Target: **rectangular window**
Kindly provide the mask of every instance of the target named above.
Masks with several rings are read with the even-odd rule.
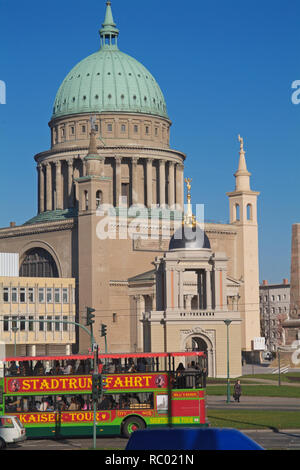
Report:
[[[60,331],[60,324],[59,322],[60,318],[59,316],[55,316],[55,331]]]
[[[124,133],[126,132],[126,126],[127,125],[123,124],[121,126],[121,132]]]
[[[86,127],[84,124],[82,127],[82,133],[85,133],[86,131]]]
[[[47,303],[53,303],[53,289],[51,288],[47,288]]]
[[[20,319],[20,330],[23,331],[27,328],[26,327],[25,316],[21,316]]]
[[[51,320],[52,320],[52,316],[47,316],[47,320],[49,320],[45,323],[47,323],[47,331],[52,331],[52,322],[48,321]]]
[[[112,124],[108,124],[107,126],[107,130],[108,132],[112,132]]]
[[[30,303],[34,303],[35,299],[34,298],[34,288],[28,288],[28,299]]]
[[[39,288],[38,292],[39,294],[39,303],[45,303],[45,289],[43,288]]]
[[[62,289],[63,303],[66,304],[67,304],[69,300],[68,299],[68,288],[64,288]]]
[[[113,313],[113,322],[116,323],[117,321],[117,313]]]
[[[71,135],[74,135],[75,131],[75,130],[74,126],[71,126],[70,130],[71,128]]]
[[[122,183],[121,186],[121,203],[128,206],[129,204],[129,183]]]
[[[34,331],[34,322],[32,321],[34,318],[33,316],[29,316],[28,319],[29,320],[28,323],[28,331]]]
[[[147,125],[145,128],[145,132],[148,136],[149,132],[149,128]]]
[[[3,302],[7,302],[11,301],[9,299],[9,288],[4,288],[3,293]]]
[[[63,331],[68,331],[68,323],[63,323]],[[63,316],[63,321],[67,321],[68,320],[68,316]]]
[[[94,127],[95,131],[98,132],[98,126],[97,123]]]
[[[25,303],[26,301],[26,289],[24,288],[20,288],[20,303]]]
[[[54,293],[54,299],[55,303],[60,303],[61,299],[60,301],[60,288],[55,288]]]
[[[158,128],[155,128],[155,136],[158,136]]]
[[[18,327],[18,317],[16,316],[14,317],[12,317],[12,329],[17,329]]]
[[[5,331],[9,331],[9,316],[4,316],[3,329]]]
[[[18,301],[18,292],[17,288],[12,288],[12,301],[13,303],[17,303]]]
[[[138,125],[134,125],[134,133],[138,133]]]
[[[44,321],[44,316],[39,316],[39,331],[44,331],[44,323],[43,319]]]

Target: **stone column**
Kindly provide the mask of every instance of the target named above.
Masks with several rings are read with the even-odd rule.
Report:
[[[43,165],[39,164],[38,166],[39,176],[39,213],[44,212],[45,208],[44,205],[45,207],[44,201],[45,203],[44,195],[45,197],[45,180],[43,168]]]
[[[68,167],[68,206],[69,208],[73,207],[73,196],[72,192],[73,184],[73,159],[71,159],[67,161]]]
[[[183,290],[184,282],[184,270],[180,269],[178,273],[179,275],[179,283],[178,288],[179,286],[178,293],[179,294],[178,297],[179,301],[178,302],[178,306],[180,309],[184,309],[184,301]]]
[[[184,193],[183,176],[183,171],[184,167],[181,163],[176,165],[176,204],[178,205],[178,209],[179,209],[183,210],[184,204],[183,197]]]
[[[144,325],[142,319],[143,321],[143,314],[145,310],[145,300],[143,295],[137,295],[134,297],[136,301],[136,313],[137,311],[136,320],[136,351],[139,352],[143,351],[143,341]]]
[[[190,294],[187,294],[185,297],[185,301],[186,305],[185,306],[185,310],[190,311],[191,311],[191,305],[192,297],[194,297]]]
[[[152,203],[153,199],[152,191],[153,179],[152,171],[153,173],[153,168],[152,163],[153,165],[153,159],[147,159],[147,170],[146,168],[147,176],[147,198],[146,196],[147,202],[147,207],[150,208],[151,208]]]
[[[223,292],[224,288],[223,285],[223,281],[222,270],[221,269],[218,269],[214,270],[214,275],[215,295],[215,309],[221,311],[219,310],[223,310]]]
[[[226,277],[227,279],[226,273],[227,275],[226,270],[223,269],[222,272],[222,296],[223,296],[222,300],[222,304],[223,310],[227,310],[228,306],[227,305],[227,294],[226,289],[227,291],[226,281],[227,283]]]
[[[169,207],[172,207],[175,203],[175,199],[174,180],[174,162],[169,162],[169,176],[168,195],[168,203]]]
[[[61,170],[61,163],[60,161],[56,161],[55,163],[56,169],[56,209],[61,209],[63,208],[62,199],[62,189]]]
[[[82,176],[87,176],[87,173],[86,162],[84,158],[85,157],[81,157],[80,156],[79,161],[81,161],[82,171]]]
[[[160,205],[162,208],[165,204],[165,186],[166,182],[165,173],[165,162],[164,160],[160,160],[159,163],[159,187],[160,201]]]
[[[50,163],[46,163],[46,211],[51,211],[52,209],[52,168]]]
[[[133,157],[131,161],[132,167],[132,180],[131,189],[132,187],[131,201],[132,205],[138,204],[138,187],[137,168],[138,157]]]
[[[116,197],[115,201],[116,203],[116,207],[120,207],[122,205],[120,200],[122,195],[122,165],[121,167],[122,161],[122,157],[115,157],[115,168],[116,188]]]
[[[206,308],[207,310],[211,310],[212,308],[212,301],[211,282],[211,271],[207,270],[206,271]]]

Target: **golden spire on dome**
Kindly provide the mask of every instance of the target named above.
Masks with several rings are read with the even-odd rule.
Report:
[[[184,217],[184,219],[183,223],[188,226],[195,226],[196,224],[196,218],[193,214],[192,212],[191,197],[191,188],[192,178],[185,178],[185,182],[187,186],[187,211]]]

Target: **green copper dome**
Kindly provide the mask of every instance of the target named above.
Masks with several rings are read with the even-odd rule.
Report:
[[[113,20],[110,3],[108,0],[105,20],[100,31],[101,43],[101,49],[84,59],[75,66],[67,76],[61,85],[57,93],[54,105],[52,118],[55,118],[72,114],[88,113],[117,112],[143,113],[168,118],[165,100],[158,84],[149,71],[138,61],[119,50],[117,44],[117,39],[119,32]]]

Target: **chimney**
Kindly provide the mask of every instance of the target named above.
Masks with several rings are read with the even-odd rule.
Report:
[[[284,278],[283,280],[283,284],[286,285],[289,283],[288,279]]]
[[[262,283],[263,287],[264,286],[268,285],[268,281],[267,280],[263,280]]]
[[[10,226],[11,228],[16,226],[16,223],[14,222],[10,222]]]

